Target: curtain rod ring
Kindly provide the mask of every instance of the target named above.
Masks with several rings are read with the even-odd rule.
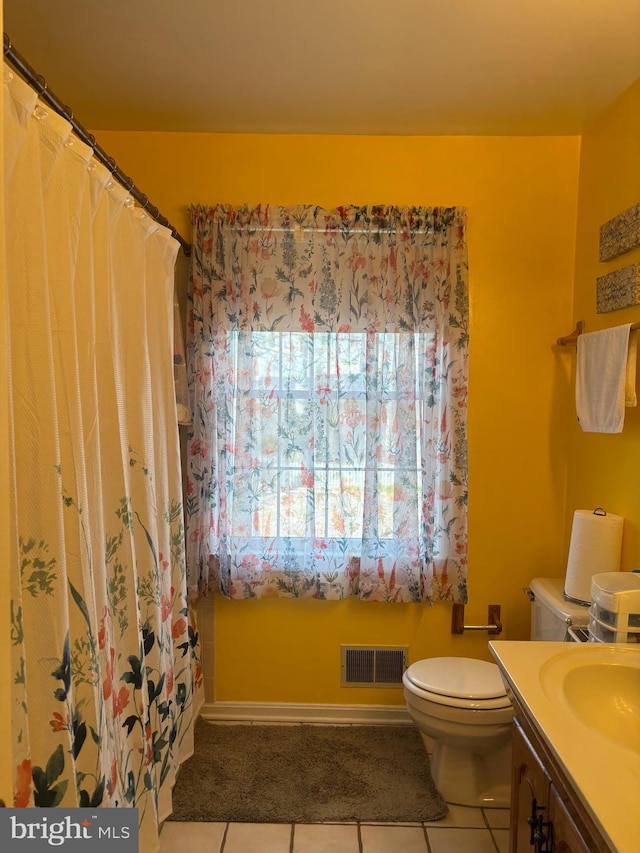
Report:
[[[98,144],[94,135],[90,133],[76,120],[70,107],[62,104],[58,97],[49,88],[44,77],[36,72],[14,47],[7,33],[3,32],[4,55],[7,62],[11,64],[30,86],[38,96],[42,96],[45,103],[71,123],[73,130],[80,140],[91,147],[95,160],[104,165],[116,181],[120,181],[121,172],[114,158],[108,156]],[[144,203],[148,205],[148,197],[142,195],[131,179],[127,175],[125,188],[132,193],[135,199],[144,198]],[[186,255],[190,253],[190,244],[176,232],[180,243]],[[48,114],[43,110],[42,119]],[[5,80],[11,80],[5,74]],[[6,74],[12,73],[7,70]]]
[[[47,91],[48,87],[45,78],[41,75],[36,75],[34,80],[36,90],[38,95],[41,95]]]

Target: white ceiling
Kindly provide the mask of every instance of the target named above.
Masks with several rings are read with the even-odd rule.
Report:
[[[408,134],[578,134],[640,75],[640,0],[4,0],[4,29],[14,45],[87,129],[241,132]]]

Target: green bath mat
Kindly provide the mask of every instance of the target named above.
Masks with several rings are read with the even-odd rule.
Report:
[[[365,821],[370,822],[416,822],[438,820],[447,813],[447,807],[433,784],[424,746],[417,730],[410,726],[244,725],[218,725],[199,720],[196,725],[194,756],[183,765],[174,790],[174,821],[297,822]]]

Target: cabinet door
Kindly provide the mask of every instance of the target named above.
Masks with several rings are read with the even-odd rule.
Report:
[[[548,813],[550,790],[551,784],[550,779],[517,722],[514,721],[512,748],[512,777],[510,853],[530,853],[539,849],[539,845],[531,844],[532,828],[528,820],[532,814],[542,815],[545,822],[549,820]]]
[[[549,818],[553,826],[554,853],[590,853],[594,848],[587,845],[580,833],[554,785],[550,789]]]

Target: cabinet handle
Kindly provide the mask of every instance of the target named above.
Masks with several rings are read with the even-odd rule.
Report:
[[[553,841],[552,826],[551,822],[545,822],[541,813],[545,810],[545,806],[539,806],[536,799],[532,797],[531,815],[527,818],[527,822],[530,828],[530,834],[529,845],[535,848],[536,853],[553,853],[554,848]],[[549,832],[545,835],[545,829]]]
[[[527,822],[530,828],[530,836],[529,843],[532,847],[536,845],[535,833],[538,826],[538,811],[543,811],[544,807],[538,806],[536,798],[534,796],[531,801],[531,813],[527,820]]]

